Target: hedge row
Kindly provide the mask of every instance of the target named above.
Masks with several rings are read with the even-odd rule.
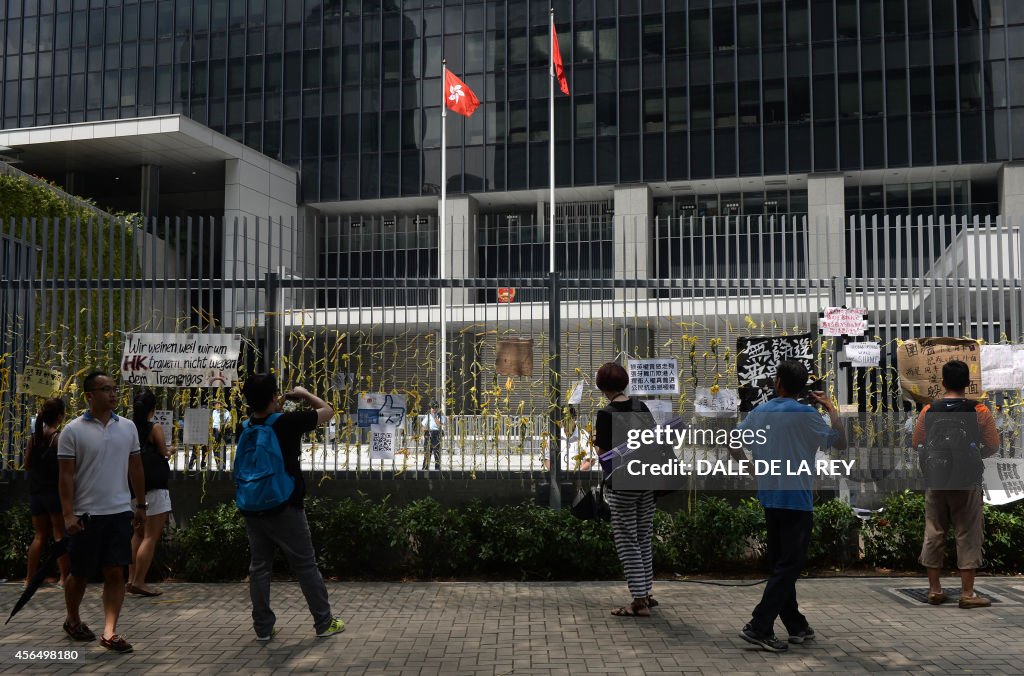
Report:
[[[556,512],[532,503],[499,507],[473,502],[454,510],[428,498],[402,507],[361,498],[339,500],[309,499],[307,513],[322,572],[331,577],[368,579],[482,577],[525,579],[596,579],[621,577],[609,524],[576,520],[566,511]],[[711,573],[751,572],[757,569],[765,554],[764,512],[752,498],[734,506],[719,498],[696,499],[688,511],[656,513],[654,539],[655,569],[661,573]],[[917,560],[923,534],[924,497],[907,492],[889,497],[882,513],[863,524],[844,503],[834,500],[816,506],[810,556],[812,568],[840,568],[859,563],[872,567],[919,570]],[[159,558],[166,574],[192,581],[238,580],[246,577],[249,557],[244,521],[233,505],[224,505],[196,514],[185,527],[167,531]],[[1004,508],[986,507],[985,556],[989,571],[1024,573],[1024,502]],[[26,509],[19,506],[0,521],[0,577],[17,577],[24,574],[24,556],[32,533]],[[951,538],[947,556],[950,567],[956,562]],[[857,543],[863,541],[863,557]],[[282,559],[280,571],[288,569]]]

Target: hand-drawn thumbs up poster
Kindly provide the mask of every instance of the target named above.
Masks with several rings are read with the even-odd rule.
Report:
[[[797,360],[804,364],[810,374],[814,374],[813,344],[811,333],[786,336],[766,337],[741,337],[737,339],[737,372],[739,384],[738,393],[740,400],[739,411],[748,413],[757,405],[766,401],[774,394],[774,376],[779,363],[788,359]]]

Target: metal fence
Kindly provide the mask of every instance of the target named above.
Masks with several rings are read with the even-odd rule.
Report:
[[[444,442],[442,473],[487,477],[541,471],[570,387],[581,381],[580,426],[585,429],[601,401],[592,379],[600,364],[625,357],[677,357],[680,395],[671,399],[674,411],[691,414],[697,387],[735,387],[738,338],[812,332],[818,373],[826,378],[836,399],[866,412],[911,413],[898,391],[893,349],[899,340],[922,336],[963,336],[1005,343],[1022,343],[1024,262],[1019,227],[1001,219],[852,219],[845,224],[809,223],[806,217],[640,218],[611,214],[586,221],[565,217],[555,223],[555,273],[547,272],[548,227],[540,223],[484,215],[451,221],[446,252],[438,252],[437,221],[429,216],[355,218],[145,221],[16,219],[4,224],[0,285],[3,370],[0,394],[0,448],[6,473],[19,476],[25,439],[37,400],[16,390],[14,375],[33,365],[60,371],[60,389],[74,411],[81,409],[80,376],[93,367],[118,373],[126,332],[235,333],[242,337],[240,377],[271,368],[285,386],[302,384],[332,402],[340,416],[313,436],[304,453],[303,466],[316,473],[421,476],[425,442],[417,416],[442,395],[453,424]],[[867,309],[868,335],[883,344],[880,367],[854,370],[838,360],[838,342],[817,335],[820,310],[838,304]],[[405,394],[409,407],[395,460],[371,460],[366,431],[355,426],[358,395],[375,392]],[[225,388],[157,388],[158,404],[179,419],[185,409],[223,403],[236,422],[245,415],[238,384]],[[517,376],[498,366],[498,352],[510,341],[533,341]],[[206,472],[230,468],[230,436],[210,444]],[[447,388],[439,392],[441,289],[445,291]],[[994,397],[1007,426],[1019,425],[1019,392]],[[201,472],[202,449],[185,447],[177,429],[175,469],[187,474],[190,455]],[[561,463],[573,472],[580,461],[563,451]],[[450,274],[438,280],[441,255]],[[125,388],[121,405],[128,407],[132,393]]]

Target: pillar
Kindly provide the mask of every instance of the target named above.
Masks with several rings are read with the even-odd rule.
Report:
[[[653,197],[648,184],[617,186],[614,190],[613,243],[615,279],[649,279],[653,277],[654,271],[652,258],[653,246],[652,216],[653,212]],[[616,289],[615,300],[647,299],[650,295],[648,289]]]
[[[1024,163],[1013,162],[1003,164],[998,171],[999,205],[999,214],[1013,224],[1020,224],[1024,218]]]
[[[445,272],[448,279],[458,279],[477,277],[477,224],[479,210],[477,200],[469,195],[448,196],[446,208],[445,256],[446,256]],[[472,294],[476,289],[462,288],[453,288],[448,295],[448,306],[468,305],[473,302]]]
[[[840,173],[810,174],[807,181],[808,203],[807,225],[808,231],[807,274],[809,279],[829,279],[834,276],[846,276],[845,188],[844,176]]]

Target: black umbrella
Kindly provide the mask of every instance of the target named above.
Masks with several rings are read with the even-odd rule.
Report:
[[[45,578],[47,569],[61,556],[67,551],[71,536],[66,535],[62,540],[55,542],[47,558],[40,565],[33,578],[29,581],[4,624],[8,624],[13,617],[25,606],[41,585]],[[85,514],[78,520],[83,529],[88,521],[89,515]]]

